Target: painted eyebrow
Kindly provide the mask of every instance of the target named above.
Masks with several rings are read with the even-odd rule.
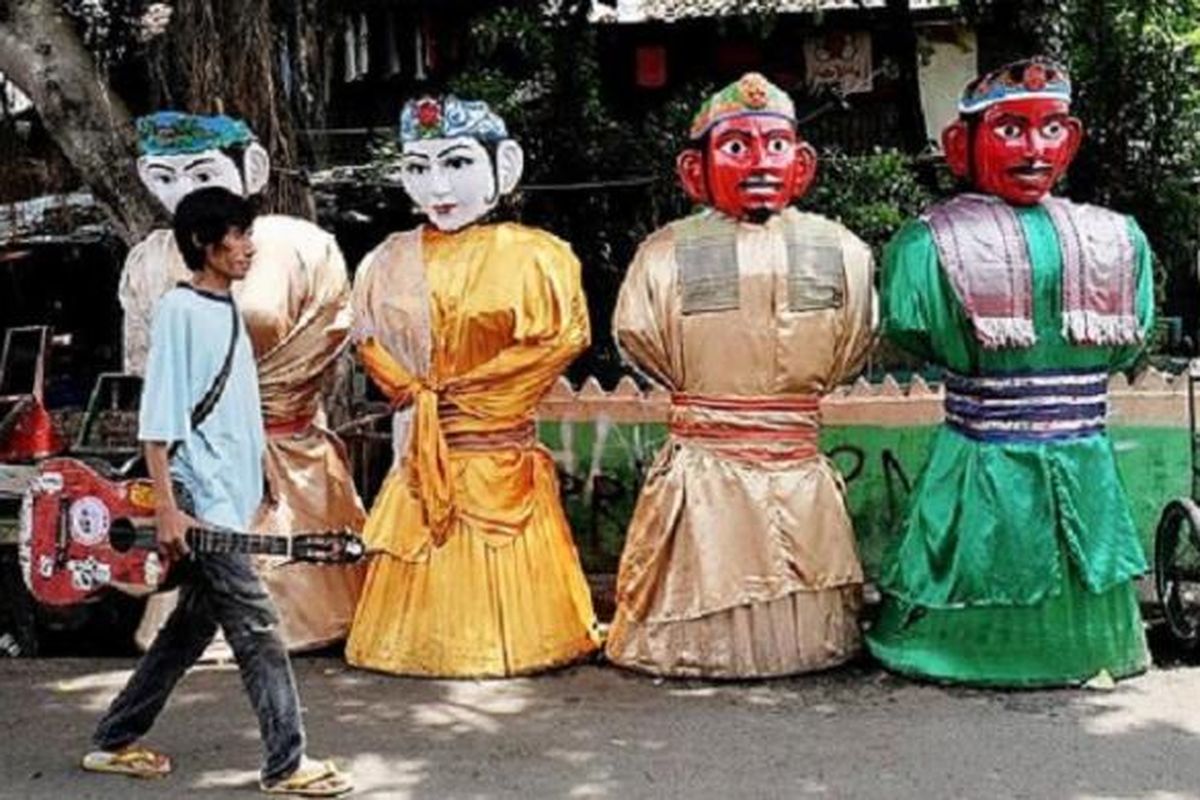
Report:
[[[1016,122],[1024,124],[1035,124],[1035,120],[1029,116],[1021,114],[1007,112],[997,116],[994,120],[992,124],[1003,124],[1009,122]],[[1045,118],[1041,121],[1064,120],[1068,118],[1070,114],[1060,113]]]
[[[436,157],[440,158],[444,157],[460,149],[469,151],[470,149],[466,144],[455,144],[438,153]]]
[[[184,166],[184,170],[187,170],[197,166],[214,163],[214,159],[211,157],[205,157],[196,159],[188,163]]]
[[[429,161],[429,156],[423,153],[410,152],[408,153],[402,153],[401,156],[402,159],[420,159],[425,161]]]

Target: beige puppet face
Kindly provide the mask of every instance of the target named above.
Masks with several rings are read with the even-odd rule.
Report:
[[[430,138],[404,143],[401,155],[401,180],[406,191],[420,210],[441,231],[454,231],[476,222],[495,207],[500,197],[516,188],[523,168],[523,154],[516,142],[509,140],[500,141],[496,148],[496,164],[487,149],[473,137],[464,136],[452,138]]]
[[[138,160],[138,173],[142,181],[172,215],[184,196],[202,188],[220,187],[243,196],[254,195],[263,189],[269,177],[269,157],[260,144],[252,143],[245,148],[244,170],[240,170],[234,160],[219,149],[206,150],[197,153],[141,156]]]

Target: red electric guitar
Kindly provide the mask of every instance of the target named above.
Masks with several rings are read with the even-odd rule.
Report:
[[[137,596],[170,587],[167,578],[171,564],[158,555],[154,525],[154,492],[150,480],[109,481],[83,462],[67,457],[44,461],[25,496],[21,513],[20,536],[22,572],[33,596],[42,603],[60,607],[85,602],[110,587]],[[187,531],[187,542],[193,552],[229,552],[283,556],[293,560],[320,563],[353,562],[363,556],[362,539],[349,532],[309,533],[291,536],[237,532],[223,529],[194,528]]]

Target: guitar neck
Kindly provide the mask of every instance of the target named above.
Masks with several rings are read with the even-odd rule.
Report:
[[[285,536],[196,527],[188,530],[186,535],[188,545],[194,552],[211,553],[229,553],[291,556],[290,539]]]
[[[234,553],[291,556],[291,545],[288,537],[276,535],[244,533],[244,532],[196,527],[187,529],[186,538],[189,547],[193,552],[212,553]],[[138,528],[132,542],[133,546],[140,549],[154,550],[158,547],[156,534],[153,527]]]
[[[185,535],[188,548],[195,553],[219,554],[223,553],[279,556],[287,559],[311,563],[350,563],[363,557],[365,548],[361,538],[349,530],[308,532],[299,532],[289,535],[273,533],[254,533],[198,526],[188,529]],[[109,529],[107,547],[122,554],[133,548],[153,550],[158,548],[157,531],[143,518],[140,525],[127,517],[118,517],[113,519]],[[63,531],[67,523],[60,519],[59,528]]]

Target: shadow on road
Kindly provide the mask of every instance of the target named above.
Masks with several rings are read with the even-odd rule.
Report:
[[[322,657],[296,660],[313,754],[334,757],[355,772],[361,798],[621,797],[1086,798],[1195,798],[1200,779],[1199,670],[1185,667],[1158,669],[1107,692],[1077,690],[1007,693],[919,685],[889,675],[862,661],[821,675],[762,683],[663,682],[589,664],[535,678],[477,683],[403,679],[350,669],[337,659]],[[82,774],[74,768],[96,718],[126,677],[129,661],[15,660],[0,662],[0,707],[5,707],[2,798],[251,797],[259,754],[257,729],[232,665],[204,667],[184,680],[151,739],[175,757],[178,771],[166,781],[146,783]]]

